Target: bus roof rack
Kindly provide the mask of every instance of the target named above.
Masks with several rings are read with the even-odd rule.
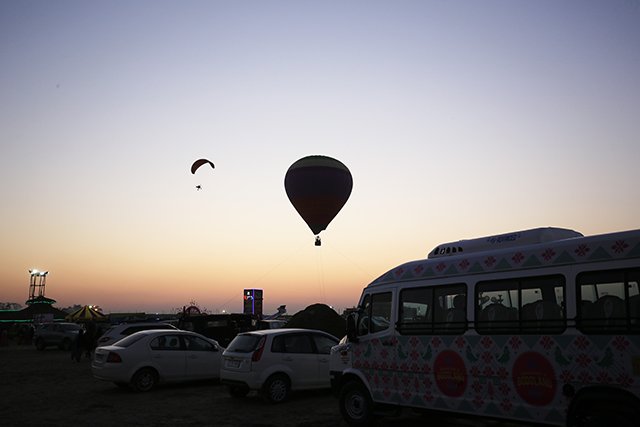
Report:
[[[428,259],[443,257],[479,252],[504,248],[521,246],[542,243],[579,237],[584,237],[582,233],[569,229],[553,227],[543,227],[538,228],[479,238],[463,240],[437,245],[428,255]]]

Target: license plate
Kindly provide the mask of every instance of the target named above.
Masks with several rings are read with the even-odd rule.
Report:
[[[233,368],[239,368],[241,363],[241,361],[239,360],[227,360],[226,363],[226,367]]]

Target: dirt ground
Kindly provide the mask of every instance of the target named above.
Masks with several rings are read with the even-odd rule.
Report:
[[[31,346],[0,347],[0,425],[5,426],[154,426],[279,427],[347,427],[340,414],[337,401],[329,391],[296,393],[289,401],[279,405],[269,405],[254,393],[243,399],[230,398],[225,386],[212,382],[162,386],[148,393],[136,393],[93,378],[88,359],[79,363],[70,361],[70,353],[51,348],[40,352]],[[450,427],[526,427],[521,424],[503,423],[498,421],[416,414],[409,410],[399,416],[376,421],[376,427],[395,427],[423,425]]]

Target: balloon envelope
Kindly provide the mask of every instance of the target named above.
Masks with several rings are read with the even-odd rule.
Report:
[[[215,168],[214,164],[210,161],[206,159],[199,159],[194,162],[191,167],[191,173],[194,174],[201,166],[205,164],[210,164],[211,168]]]
[[[339,161],[330,157],[317,155],[302,158],[292,164],[287,171],[285,178],[285,189],[288,197],[294,207],[315,235],[326,229],[329,224],[342,208],[350,196],[353,183],[351,174],[347,167]]]

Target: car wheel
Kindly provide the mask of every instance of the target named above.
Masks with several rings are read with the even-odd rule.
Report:
[[[45,349],[46,347],[44,340],[42,338],[38,338],[36,342],[36,348],[41,351]]]
[[[158,381],[158,376],[155,370],[148,368],[143,368],[135,373],[132,379],[131,384],[134,389],[139,392],[146,392],[154,388]]]
[[[282,403],[288,399],[290,392],[290,381],[285,375],[279,374],[274,374],[266,380],[262,388],[262,395],[269,403]]]
[[[359,381],[351,381],[341,388],[339,396],[339,404],[340,410],[345,421],[352,426],[365,426],[371,423],[373,416],[373,403],[368,391]]]
[[[240,386],[229,386],[228,388],[229,394],[233,397],[238,398],[242,398],[246,397],[249,392],[249,388],[248,387]]]

